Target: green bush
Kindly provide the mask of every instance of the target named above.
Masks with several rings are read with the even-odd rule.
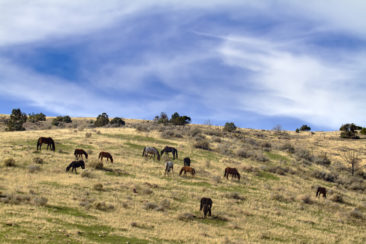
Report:
[[[233,122],[226,122],[223,130],[228,132],[232,132],[236,130],[237,128]]]
[[[110,121],[111,126],[112,125],[119,126],[123,126],[125,125],[125,121],[118,117],[116,117],[114,118]]]
[[[170,118],[169,122],[175,125],[185,125],[190,123],[191,122],[191,118],[187,116],[180,116],[176,111],[173,115],[172,113],[171,120]]]
[[[362,127],[358,126],[353,123],[349,124],[350,123],[346,124],[345,124],[340,127],[341,134],[340,135],[341,138],[346,138],[357,139],[359,138],[357,134],[358,133],[357,130],[362,130]]]
[[[46,121],[46,115],[42,113],[35,114],[33,113],[31,114],[29,114],[28,119],[28,121],[33,123],[41,121]]]
[[[307,125],[303,125],[300,127],[300,131],[309,131],[312,129]]]
[[[24,112],[23,114],[19,108],[17,109],[13,109],[12,111],[12,115],[11,113],[10,118],[7,123],[7,127],[6,130],[11,131],[21,131],[26,129],[23,126],[23,125],[27,120],[27,116]]]
[[[107,114],[108,113],[103,113],[99,115],[98,116],[95,122],[94,123],[95,126],[97,127],[101,127],[107,125],[109,122],[109,118]]]
[[[53,119],[52,124],[53,125],[58,126],[62,123],[71,123],[72,121],[70,116],[66,115],[67,116],[57,116],[57,117]]]
[[[366,128],[362,128],[360,132],[362,135],[366,135]]]

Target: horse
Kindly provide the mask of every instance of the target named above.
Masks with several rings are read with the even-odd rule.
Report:
[[[165,175],[169,174],[170,170],[172,171],[172,172],[174,176],[174,172],[173,169],[174,165],[172,161],[168,161],[167,163],[166,161],[165,170]]]
[[[178,153],[177,149],[172,147],[166,146],[161,152],[161,157],[165,152],[168,156],[168,154],[170,151],[173,155],[173,161],[176,157],[178,160]]]
[[[75,171],[75,174],[77,174],[76,168],[81,167],[83,169],[85,169],[85,164],[83,160],[78,160],[80,161],[73,161],[67,166],[66,171],[67,173],[71,167],[72,168],[71,172]]]
[[[320,197],[321,193],[325,199],[326,197],[326,195],[327,191],[325,187],[319,187],[317,188],[316,197]]]
[[[190,166],[191,162],[190,158],[189,157],[185,157],[187,158],[184,158],[184,166]]]
[[[203,208],[204,215],[204,219],[207,215],[208,212],[209,216],[211,216],[212,201],[211,198],[207,198],[203,197],[204,198],[201,198],[200,206],[200,210],[201,212]]]
[[[103,158],[107,158],[107,162],[110,158],[111,163],[113,163],[113,159],[112,155],[108,152],[100,152],[98,158],[99,159],[102,161],[103,161]]]
[[[190,172],[193,177],[195,174],[195,169],[189,166],[184,166],[184,168],[183,166],[179,174],[180,176],[184,170],[184,174],[185,176],[187,172]]]
[[[75,149],[74,154],[77,160],[80,156],[80,158],[83,158],[83,155],[85,155],[85,158],[88,159],[88,154],[82,149]]]
[[[154,147],[145,147],[143,150],[142,156],[149,157],[147,156],[152,155],[154,156],[154,160],[156,155],[157,155],[158,162],[159,160],[160,162],[160,155],[158,150]]]
[[[236,168],[232,168],[228,167],[225,169],[224,178],[225,176],[228,180],[228,176],[231,175],[233,179],[234,178],[238,178],[239,182],[240,180],[240,175],[237,169]]]
[[[43,143],[46,143],[47,145],[47,149],[48,151],[49,146],[52,151],[55,151],[55,145],[54,140],[50,137],[40,137],[37,142],[37,152],[39,148],[40,151],[41,149],[41,147]]]

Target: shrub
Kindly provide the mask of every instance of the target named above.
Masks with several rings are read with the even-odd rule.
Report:
[[[33,123],[41,121],[46,121],[46,115],[42,113],[35,114],[33,113],[31,114],[29,114],[28,117],[28,121]]]
[[[196,136],[201,134],[202,133],[201,129],[197,128],[194,128],[190,130],[190,136],[192,137],[196,137]]]
[[[303,125],[300,127],[300,131],[309,131],[312,129],[307,125]]]
[[[13,109],[9,119],[7,123],[7,128],[5,128],[9,131],[21,131],[26,129],[23,126],[23,125],[27,120],[27,116],[24,112],[23,114],[19,108],[17,109]]]
[[[31,173],[39,172],[41,169],[39,165],[31,165],[29,166],[28,167],[28,171]]]
[[[67,116],[58,116],[52,120],[52,125],[59,126],[63,124],[64,123],[71,123],[72,121],[70,116],[66,115]]]
[[[93,186],[94,190],[101,191],[103,191],[103,185],[100,183],[98,183]]]
[[[103,211],[109,211],[114,210],[114,206],[112,204],[108,204],[104,202],[99,202],[95,204],[95,208],[98,210]]]
[[[9,167],[15,167],[16,165],[15,160],[12,158],[7,158],[9,159],[5,159],[4,162],[4,166]]]
[[[111,126],[112,125],[118,127],[123,126],[125,125],[125,121],[118,117],[116,117],[114,118],[110,121]]]
[[[149,202],[145,204],[144,207],[145,210],[154,210],[158,208],[158,205],[154,203]]]
[[[173,115],[172,113],[171,119],[168,121],[174,125],[185,125],[190,123],[191,122],[191,118],[187,116],[183,115],[185,116],[180,116],[176,111]]]
[[[97,161],[93,161],[89,163],[90,167],[96,169],[100,170],[104,168],[103,162]]]
[[[337,195],[332,196],[330,200],[334,202],[340,203],[344,203],[343,197],[342,196],[337,194]]]
[[[362,135],[366,135],[366,128],[362,128],[360,132]]]
[[[233,122],[226,122],[224,127],[223,130],[228,132],[232,132],[236,130],[237,128]]]
[[[184,221],[191,221],[195,219],[196,217],[196,216],[190,213],[182,213],[184,214],[180,214],[178,217],[179,220]]]
[[[359,139],[359,137],[357,135],[357,130],[361,130],[363,128],[361,127],[356,125],[352,123],[350,124],[345,124],[340,127],[340,131],[341,131],[340,137],[343,138]]]
[[[249,158],[251,155],[251,153],[248,153],[248,151],[244,149],[240,149],[236,152],[237,156],[244,158]]]
[[[90,171],[86,170],[85,170],[81,173],[81,177],[89,178],[93,178],[94,176]]]
[[[103,113],[99,115],[98,116],[95,122],[94,123],[95,126],[97,127],[101,127],[107,125],[109,122],[109,118],[107,114],[105,113]]]
[[[93,134],[89,132],[88,131],[85,135],[86,138],[90,138],[92,135]]]
[[[313,202],[313,201],[309,195],[303,195],[299,197],[301,198],[300,199],[303,203],[308,204],[312,204]]]
[[[337,178],[337,176],[331,173],[324,172],[322,171],[317,170],[312,173],[312,175],[313,177],[324,180],[330,182],[335,182]]]
[[[294,131],[297,133],[301,132],[300,131],[298,128]]]
[[[206,140],[198,140],[194,145],[195,148],[197,148],[205,150],[210,150],[209,142]]]
[[[315,158],[315,160],[314,160],[316,164],[327,166],[329,166],[331,163],[330,159],[328,158],[326,154],[322,154],[324,155],[321,155]]]
[[[295,153],[295,149],[290,143],[287,143],[283,144],[281,147],[280,145],[280,150],[289,152],[290,153]]]
[[[45,206],[47,204],[48,200],[47,198],[43,197],[37,197],[33,199],[34,204],[38,206]]]
[[[37,164],[43,164],[44,162],[42,158],[36,157],[34,159],[33,157],[33,162]]]
[[[304,149],[298,149],[295,154],[298,160],[300,159],[304,159],[308,161],[312,162],[314,161],[314,157],[308,150]]]
[[[365,218],[364,217],[362,213],[358,208],[354,208],[350,213],[350,216],[354,218],[361,219]]]

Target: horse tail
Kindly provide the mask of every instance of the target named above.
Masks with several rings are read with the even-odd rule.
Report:
[[[51,140],[51,150],[54,151],[55,151],[55,144],[52,138],[50,138]]]
[[[67,166],[66,171],[67,172],[68,172],[72,166],[72,163],[71,163]]]
[[[192,175],[196,175],[194,174],[196,173],[194,168],[192,168]]]

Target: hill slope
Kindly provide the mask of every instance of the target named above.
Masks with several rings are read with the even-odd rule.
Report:
[[[131,243],[241,243],[246,242],[361,243],[366,242],[365,226],[366,199],[364,193],[366,187],[361,169],[354,178],[350,175],[349,166],[343,163],[340,156],[349,148],[357,150],[361,158],[366,157],[362,151],[365,145],[365,140],[341,140],[337,132],[300,133],[265,131],[242,129],[234,133],[225,133],[218,127],[193,125],[182,127],[161,126],[141,121],[136,121],[123,128],[74,128],[43,130],[32,130],[21,132],[0,132],[0,140],[2,160],[0,168],[0,242],[43,243],[119,243],[123,241]],[[164,176],[165,155],[161,161],[141,157],[143,146],[155,146],[160,150],[167,145],[175,147],[179,150],[179,159],[175,160],[174,176]],[[78,169],[79,174],[65,173],[65,168],[74,158],[73,152],[75,148],[84,148],[89,154],[85,170]],[[47,151],[45,145],[40,153],[36,151],[36,142],[39,136],[51,136],[56,142],[56,152]],[[199,211],[200,197],[210,197],[213,201],[212,216],[204,219]],[[186,156],[190,157],[197,176],[177,176]],[[114,163],[104,162],[104,169],[95,169],[99,151],[109,151],[114,157]],[[237,167],[242,177],[240,181],[222,178],[226,166]],[[315,188],[319,185],[328,188],[328,199],[315,198]],[[4,166],[8,159],[14,159],[15,167]],[[195,148],[204,144],[208,141],[210,150]]]

